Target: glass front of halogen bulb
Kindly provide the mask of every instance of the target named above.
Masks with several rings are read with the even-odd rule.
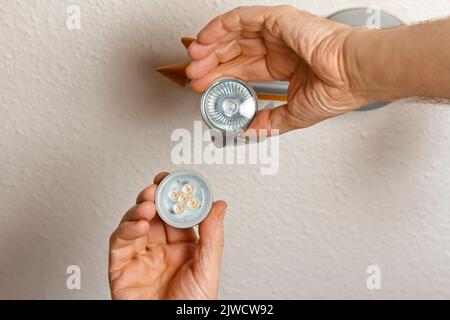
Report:
[[[213,200],[212,190],[205,178],[197,172],[189,170],[177,171],[169,175],[159,184],[156,192],[155,201],[157,211],[162,220],[173,227],[180,228],[189,228],[197,225],[207,217],[211,208]]]
[[[225,135],[232,135],[237,136],[250,125],[258,110],[258,101],[257,96],[252,87],[243,81],[233,78],[225,78],[214,81],[204,93],[201,99],[201,113],[204,120],[208,127]]]

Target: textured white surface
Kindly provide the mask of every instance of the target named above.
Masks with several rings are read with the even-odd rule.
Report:
[[[194,35],[212,17],[243,2],[239,1],[181,0],[21,1],[5,0],[0,9],[0,298],[108,298],[107,271],[107,244],[109,235],[141,189],[151,182],[152,176],[159,171],[177,169],[170,161],[170,134],[174,128],[192,128],[193,119],[199,120],[198,95],[179,89],[153,72],[155,67],[185,59],[185,51],[179,43],[180,35]],[[281,139],[280,172],[275,177],[261,176],[256,166],[190,166],[208,176],[218,198],[228,200],[229,210],[226,220],[226,240],[221,289],[221,298],[450,298],[450,107],[401,100],[382,110],[365,113],[352,113],[306,130],[288,134]],[[386,0],[375,3],[408,22],[438,17],[450,13],[450,1]],[[283,1],[324,16],[343,8],[374,4],[370,1],[300,1]],[[73,3],[81,6],[82,30],[72,32],[66,28],[66,7]],[[82,271],[82,291],[66,290],[66,266],[78,264]],[[366,267],[378,264],[382,271],[382,291],[369,291],[366,287]],[[274,4],[278,1],[257,1]]]

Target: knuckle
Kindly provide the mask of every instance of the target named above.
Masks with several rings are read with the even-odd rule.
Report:
[[[147,200],[151,199],[152,195],[154,191],[154,187],[153,186],[149,186],[145,188],[142,192],[142,200],[145,201],[149,201]]]
[[[279,10],[286,11],[292,10],[296,10],[297,9],[293,6],[288,4],[285,4],[281,5],[275,7]]]
[[[285,14],[290,13],[297,12],[298,10],[298,9],[291,5],[286,4],[282,5],[276,6],[274,11],[276,12],[277,16],[281,16]]]
[[[141,191],[136,198],[136,202],[135,200],[136,203],[140,201],[139,200],[143,195],[143,191]]]
[[[190,63],[186,68],[185,73],[185,75],[188,77],[186,78],[192,79],[193,77],[192,68]],[[189,54],[192,59],[192,55],[190,52]]]
[[[136,214],[139,216],[146,213],[148,210],[152,208],[152,202],[148,201],[146,201],[140,204],[136,207]]]
[[[188,54],[191,58],[194,58],[195,54],[195,46],[193,42],[191,45],[190,44],[187,50]],[[189,69],[189,66],[188,67]]]
[[[109,240],[110,249],[111,251],[111,247],[115,241],[116,237],[116,231],[115,231],[110,235]]]

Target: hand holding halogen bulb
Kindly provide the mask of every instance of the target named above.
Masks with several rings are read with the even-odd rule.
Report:
[[[202,180],[195,180],[191,183],[182,179],[167,179],[168,173],[161,173],[155,177],[154,184],[143,190],[139,195],[135,205],[126,213],[118,227],[110,237],[109,280],[113,299],[216,299],[218,293],[220,269],[223,245],[223,220],[227,204],[221,201],[212,203],[212,197],[200,189]],[[173,225],[186,223],[183,218],[190,215],[193,220],[183,227],[199,223],[199,237],[192,227],[186,228],[174,227]]]
[[[307,127],[326,119],[355,109],[365,103],[351,91],[345,68],[343,46],[351,28],[310,14],[288,6],[269,7],[265,6],[257,7],[253,6],[238,8],[213,19],[198,35],[197,40],[190,45],[189,54],[193,61],[185,72],[192,81],[192,89],[202,92],[217,78],[232,76],[247,81],[290,81],[288,96],[288,104],[271,110],[264,110],[257,115],[250,127],[256,129],[279,129],[281,133],[295,129]]]
[[[311,126],[326,119],[340,115],[366,105],[382,101],[391,101],[408,97],[425,97],[450,99],[450,78],[448,53],[450,49],[448,38],[450,27],[450,18],[419,24],[381,30],[351,27],[316,16],[289,6],[249,6],[235,9],[213,19],[197,36],[197,40],[190,45],[189,54],[193,61],[186,69],[186,74],[192,81],[192,88],[202,93],[216,78],[231,77],[254,82],[289,81],[287,104],[273,109],[260,111],[249,126],[253,129],[278,129],[280,133]]]

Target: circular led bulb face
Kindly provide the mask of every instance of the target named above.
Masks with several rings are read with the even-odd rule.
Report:
[[[258,102],[256,94],[251,86],[240,80],[231,78],[219,80],[211,84],[202,97],[201,102],[201,110],[203,118],[207,125],[211,128],[224,133],[238,131],[247,128],[255,116],[258,109]]]
[[[173,227],[180,228],[189,228],[197,225],[207,217],[211,208],[213,200],[211,189],[206,179],[196,171],[184,170],[182,171],[177,171],[169,175],[159,184],[156,192],[155,201],[157,211],[162,220]]]

